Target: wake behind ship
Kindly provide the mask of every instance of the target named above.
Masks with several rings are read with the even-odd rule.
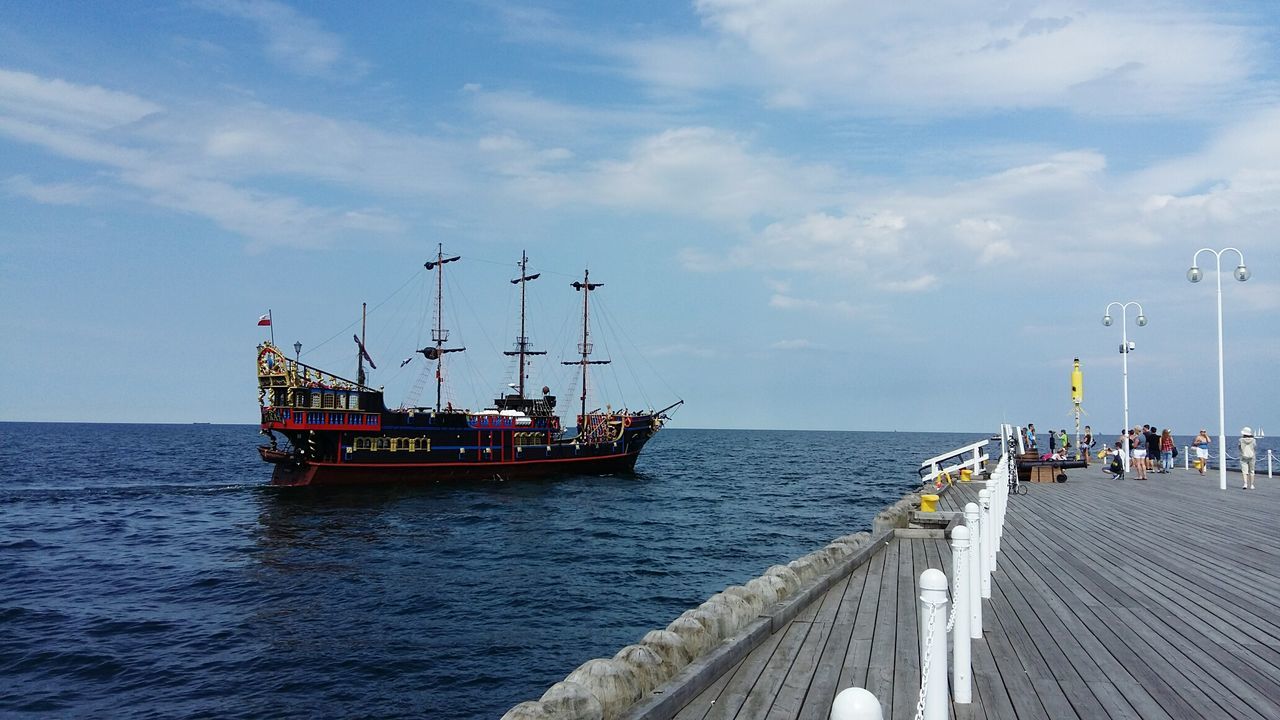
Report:
[[[570,286],[582,294],[582,332],[577,359],[563,364],[580,366],[581,378],[580,409],[571,435],[556,413],[557,399],[546,386],[536,397],[525,393],[526,358],[546,353],[531,350],[524,329],[524,291],[526,284],[540,276],[527,274],[527,257],[520,260],[521,277],[510,282],[521,286],[521,332],[513,351],[504,354],[518,358],[518,383],[482,411],[441,406],[444,358],[465,348],[447,348],[448,332],[442,326],[443,267],[459,257],[444,257],[442,250],[423,267],[437,274],[436,325],[432,330],[432,344],[417,351],[428,361],[436,362],[436,405],[388,409],[382,390],[365,385],[364,363],[370,359],[361,336],[357,336],[357,380],[350,380],[291,359],[270,341],[258,346],[257,365],[262,432],[271,442],[258,448],[263,460],[274,465],[273,485],[351,484],[500,478],[507,479],[581,473],[607,474],[632,471],[642,449],[670,417],[666,413],[681,404],[681,400],[661,410],[587,410],[588,368],[610,361],[590,359],[589,295],[603,284],[591,282],[588,274]],[[276,433],[286,439],[283,448]]]

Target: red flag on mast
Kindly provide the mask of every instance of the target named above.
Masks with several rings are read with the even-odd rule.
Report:
[[[269,313],[260,316],[257,323],[258,326],[271,326],[272,324],[270,315]]]

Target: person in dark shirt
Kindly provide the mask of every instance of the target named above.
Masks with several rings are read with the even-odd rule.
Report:
[[[1154,469],[1154,463],[1160,448],[1161,442],[1160,434],[1156,425],[1148,425],[1144,427],[1144,434],[1147,440],[1148,456],[1148,462],[1153,464],[1148,469]],[[1170,468],[1161,467],[1160,470],[1166,470]]]

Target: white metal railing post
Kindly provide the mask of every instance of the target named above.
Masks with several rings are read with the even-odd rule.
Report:
[[[1190,459],[1189,446],[1184,446],[1183,450],[1184,464],[1184,469],[1190,469]]]
[[[1267,454],[1267,475],[1269,479],[1273,477],[1272,473],[1273,451],[1270,449],[1268,449]]]
[[[997,554],[999,549],[1002,520],[1000,512],[1000,496],[999,485],[994,477],[987,482],[988,502],[989,508],[987,518],[990,522],[990,530],[986,539],[989,541],[988,553],[991,572],[995,572],[997,568]]]
[[[948,720],[947,634],[946,630],[948,602],[947,597],[947,577],[941,570],[930,568],[921,574],[919,580],[920,592],[919,617],[921,670],[921,695],[915,716],[924,720]]]
[[[968,600],[970,592],[968,566],[971,545],[969,529],[961,524],[952,530],[952,571],[954,579],[955,591],[952,600],[955,605],[953,611],[954,621],[952,643],[952,683],[954,702],[967,704],[972,701],[969,620]]]
[[[970,544],[967,585],[970,639],[981,639],[983,623],[982,619],[981,568],[980,557],[983,551],[979,509],[977,503],[970,502],[965,505],[964,512],[966,526],[969,530]]]
[[[864,688],[852,687],[843,690],[837,695],[833,703],[830,715],[830,720],[883,720],[883,711],[879,702],[873,694]]]
[[[991,562],[993,542],[992,535],[990,508],[990,489],[979,490],[980,525],[982,536],[981,540],[980,567],[980,590],[982,598],[987,599],[991,598]]]

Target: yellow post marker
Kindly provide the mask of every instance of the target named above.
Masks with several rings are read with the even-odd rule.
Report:
[[[937,511],[937,505],[939,500],[939,496],[935,494],[925,494],[921,496],[921,511],[931,513]]]
[[[1079,359],[1075,357],[1074,366],[1071,375],[1072,397],[1073,403],[1078,406],[1082,404],[1083,396],[1083,387],[1082,372]]]
[[[960,482],[967,483],[972,481],[972,470],[968,468],[964,468],[960,470]]]

